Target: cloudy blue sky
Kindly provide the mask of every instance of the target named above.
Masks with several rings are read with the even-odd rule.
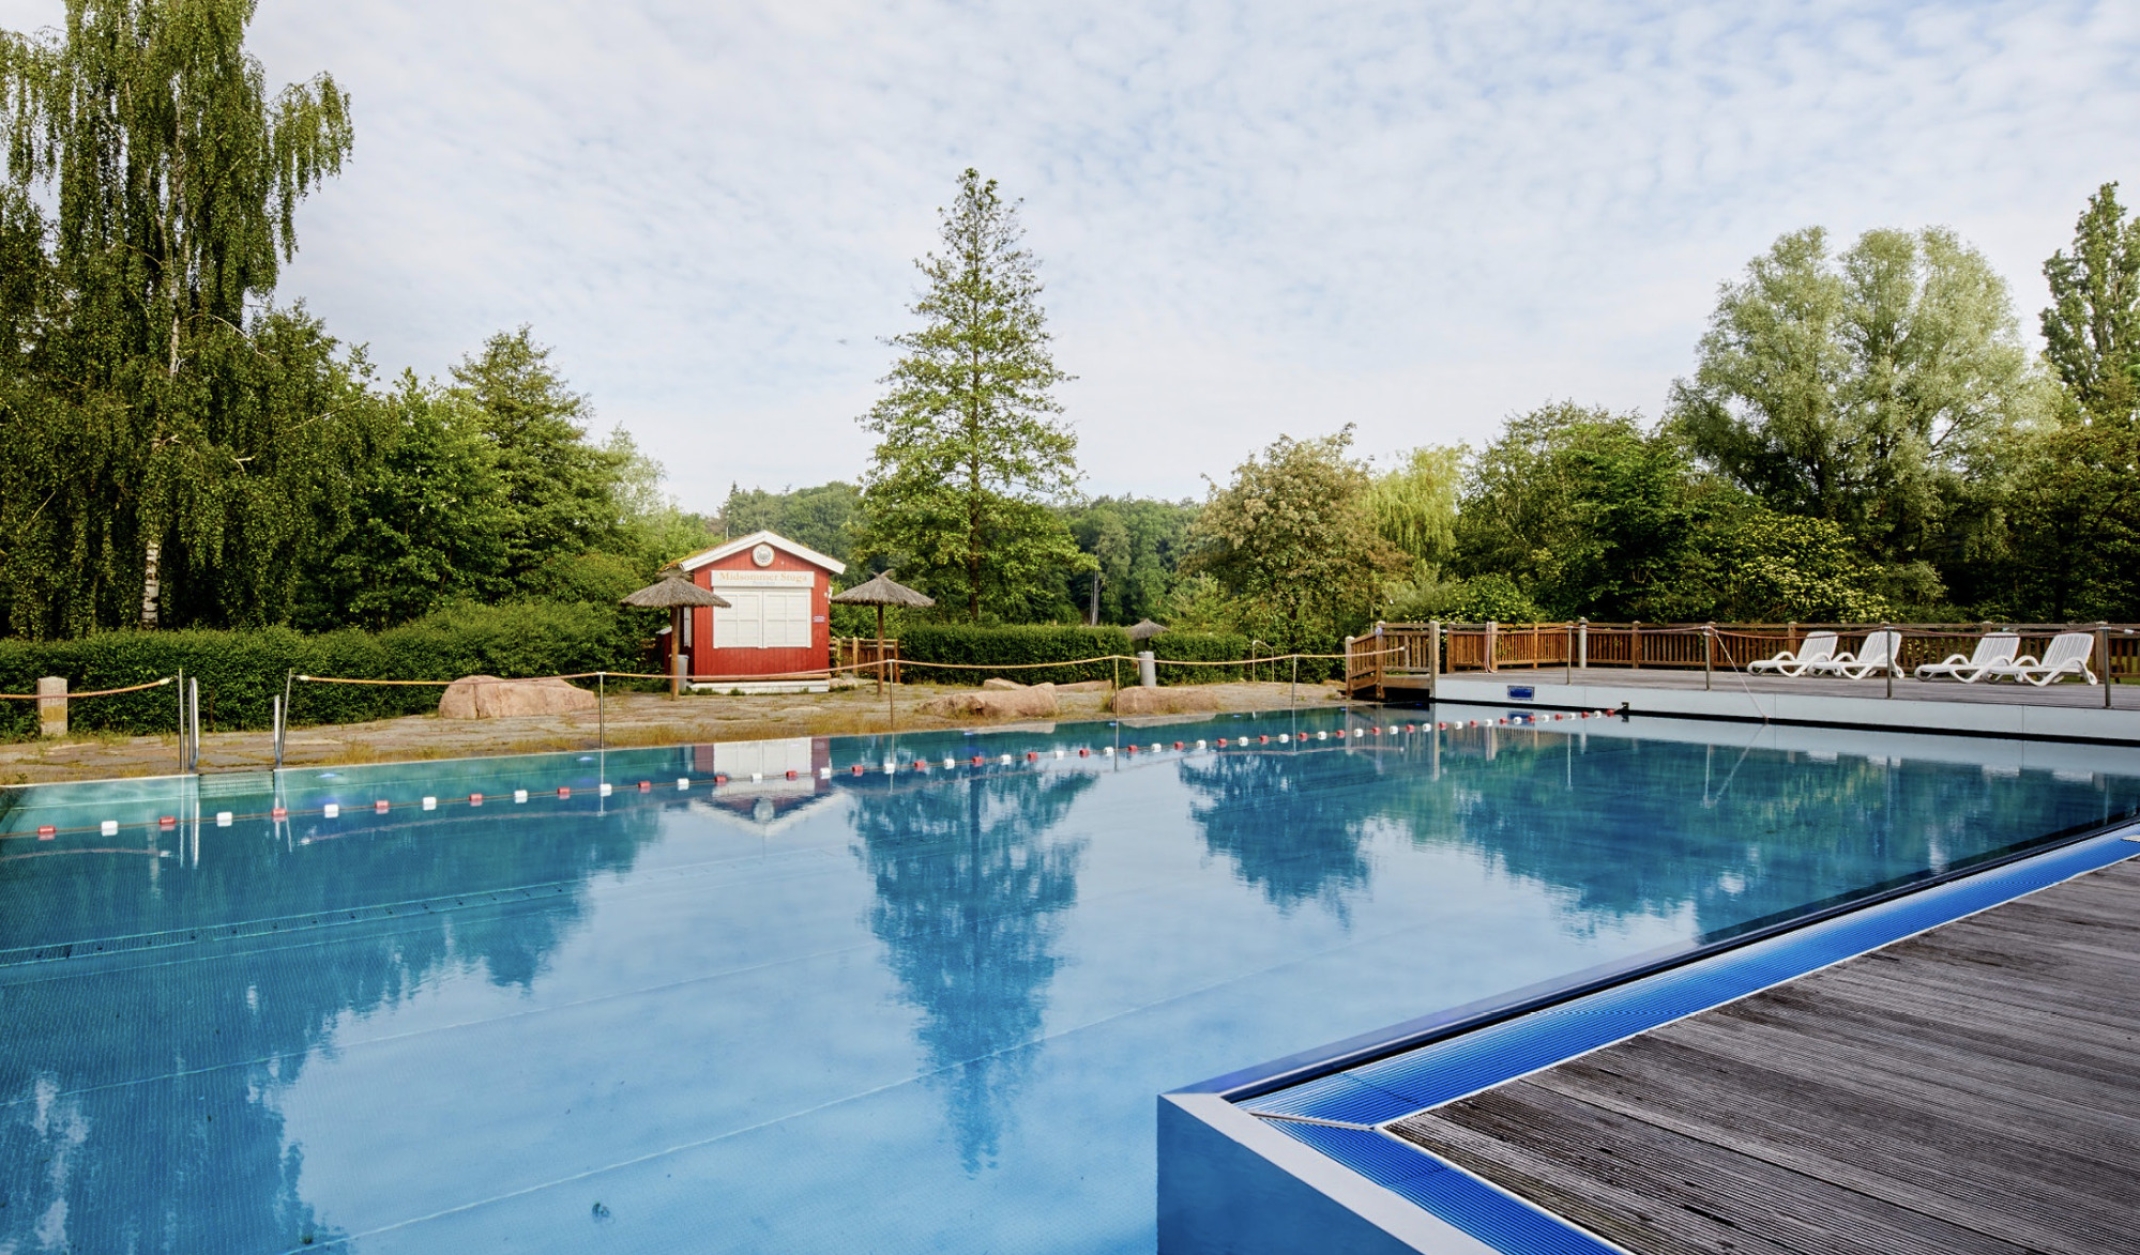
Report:
[[[328,69],[354,98],[358,142],[347,170],[301,210],[301,255],[283,285],[386,369],[438,373],[494,330],[529,322],[572,382],[670,468],[672,491],[690,508],[714,507],[732,481],[776,488],[858,475],[869,450],[856,425],[890,359],[881,338],[908,327],[915,272],[959,169],[973,164],[1019,198],[1046,295],[1090,491],[1191,495],[1277,434],[1314,435],[1356,422],[1363,452],[1490,437],[1505,414],[1563,397],[1656,413],[1674,376],[1685,373],[1718,284],[1787,229],[1949,225],[1986,252],[2010,281],[2026,332],[2044,300],[2039,269],[2100,181],[2140,179],[2140,3],[1795,4],[1255,3],[633,3],[626,0],[261,0],[252,43],[277,83]],[[54,23],[60,0],[0,0],[0,26]]]

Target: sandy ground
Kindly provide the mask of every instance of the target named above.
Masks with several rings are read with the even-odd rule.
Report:
[[[923,715],[920,704],[957,688],[895,684],[883,698],[868,685],[835,693],[756,696],[612,694],[598,730],[596,714],[476,720],[445,720],[430,714],[365,723],[295,728],[287,735],[286,765],[305,766],[529,753],[594,748],[598,739],[611,748],[978,726],[990,721]],[[0,785],[172,774],[178,767],[177,737],[84,735],[54,740],[0,744]],[[273,745],[268,731],[205,733],[201,748],[202,772],[265,769],[273,766]],[[1237,683],[1208,686],[1225,710],[1285,709],[1295,697],[1286,683]],[[1059,718],[1066,721],[1104,717],[1105,693],[1061,694]],[[1297,704],[1322,706],[1340,700],[1335,685],[1299,685]],[[1169,722],[1157,717],[1134,721],[1140,724]]]

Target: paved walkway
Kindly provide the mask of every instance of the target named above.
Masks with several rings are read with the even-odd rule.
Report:
[[[672,700],[661,694],[613,694],[608,698],[603,741],[613,748],[973,726],[988,721],[967,717],[952,719],[920,714],[921,703],[958,689],[919,685],[894,685],[888,702],[869,686],[823,694],[733,696],[708,694]],[[590,712],[579,715],[464,721],[420,715],[360,724],[294,728],[287,738],[286,763],[300,766],[590,749],[597,744],[597,717]],[[89,735],[54,741],[0,744],[0,785],[169,774],[177,770],[176,736],[126,737]],[[271,768],[273,746],[266,730],[204,734],[200,764],[205,773]],[[1209,685],[1226,710],[1284,709],[1290,701],[1286,683]],[[1066,693],[1059,697],[1063,721],[1104,718],[1105,693]],[[1301,704],[1327,705],[1336,698],[1335,688],[1301,684],[1296,695]]]

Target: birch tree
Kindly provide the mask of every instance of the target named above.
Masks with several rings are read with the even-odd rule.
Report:
[[[67,584],[8,596],[15,631],[68,632],[123,621],[141,606],[146,556],[160,548],[166,598],[195,620],[259,619],[287,589],[295,540],[320,529],[310,508],[334,496],[326,484],[349,459],[334,445],[363,392],[316,322],[267,310],[280,265],[294,257],[296,205],[339,167],[353,142],[347,97],[326,74],[270,94],[260,63],[243,49],[254,0],[69,0],[62,30],[0,34],[0,122],[7,162],[0,231],[12,256],[3,293],[10,387],[0,400],[16,456],[34,459],[10,486],[12,516],[0,524],[0,564],[35,550],[69,568]],[[250,334],[259,321],[279,344]]]

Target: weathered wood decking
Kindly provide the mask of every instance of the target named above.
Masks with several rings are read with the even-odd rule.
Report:
[[[2077,1255],[2140,1251],[2140,862],[2128,861],[1399,1123],[1393,1132],[1634,1252],[1832,1255],[2033,1251]]]

